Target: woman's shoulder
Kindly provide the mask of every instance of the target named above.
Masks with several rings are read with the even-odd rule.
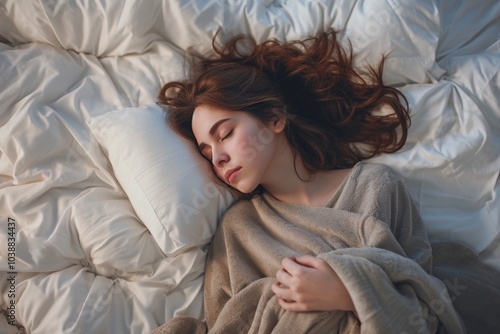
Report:
[[[360,162],[353,168],[353,172],[356,172],[358,178],[363,178],[367,180],[371,180],[377,182],[382,182],[395,181],[399,182],[401,180],[401,176],[391,167],[387,165],[379,163],[367,162]]]
[[[360,162],[353,167],[347,183],[343,190],[353,196],[360,196],[364,197],[370,193],[376,196],[382,192],[391,192],[395,189],[400,187],[403,183],[401,177],[394,169],[387,165],[378,163],[366,162]]]
[[[344,189],[339,192],[344,192],[345,187],[353,190],[357,195],[363,195],[366,191],[370,192],[370,190],[378,192],[384,188],[392,187],[401,181],[399,174],[394,169],[387,165],[378,163],[366,162],[358,162],[351,170],[345,181]],[[235,222],[240,221],[244,221],[249,217],[259,216],[259,212],[267,210],[270,205],[273,209],[278,209],[284,204],[275,199],[270,195],[265,192],[264,193],[255,195],[249,199],[240,199],[234,202],[225,212],[222,217],[221,222],[228,221]]]
[[[246,216],[247,217],[256,214],[256,208],[262,200],[262,195],[258,194],[249,199],[239,199],[234,202],[224,213],[221,219],[221,223],[225,220],[238,221],[244,220]]]

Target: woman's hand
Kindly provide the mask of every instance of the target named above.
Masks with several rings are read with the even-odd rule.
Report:
[[[336,310],[355,311],[352,300],[345,286],[334,271],[327,262],[316,257],[306,255],[299,257],[288,257],[283,259],[282,264],[282,268],[277,272],[276,277],[277,281],[273,284],[272,289],[275,294],[278,298],[279,303],[285,310],[301,312],[306,311],[327,311]]]

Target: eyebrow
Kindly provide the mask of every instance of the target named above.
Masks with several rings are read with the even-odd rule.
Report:
[[[226,119],[217,120],[219,121],[215,122],[209,131],[210,136],[214,136],[214,134],[220,125],[221,125],[225,122],[230,120],[232,118],[224,118]],[[204,143],[200,143],[197,148],[201,151],[208,145]]]

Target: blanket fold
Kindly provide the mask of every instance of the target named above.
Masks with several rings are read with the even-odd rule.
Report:
[[[205,280],[205,300],[206,326],[197,333],[275,333],[464,333],[463,325],[453,306],[445,285],[432,275],[432,251],[419,215],[399,176],[385,165],[358,163],[324,207],[311,207],[281,202],[266,193],[249,201],[238,201],[225,213],[214,238],[208,256]],[[353,300],[359,319],[351,312],[289,312],[281,308],[271,288],[284,256],[315,255],[325,260],[341,278]]]

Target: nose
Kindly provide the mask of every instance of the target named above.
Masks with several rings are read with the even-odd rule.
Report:
[[[214,149],[212,159],[212,164],[216,167],[221,167],[230,160],[229,156],[225,152],[219,151],[215,151]]]

